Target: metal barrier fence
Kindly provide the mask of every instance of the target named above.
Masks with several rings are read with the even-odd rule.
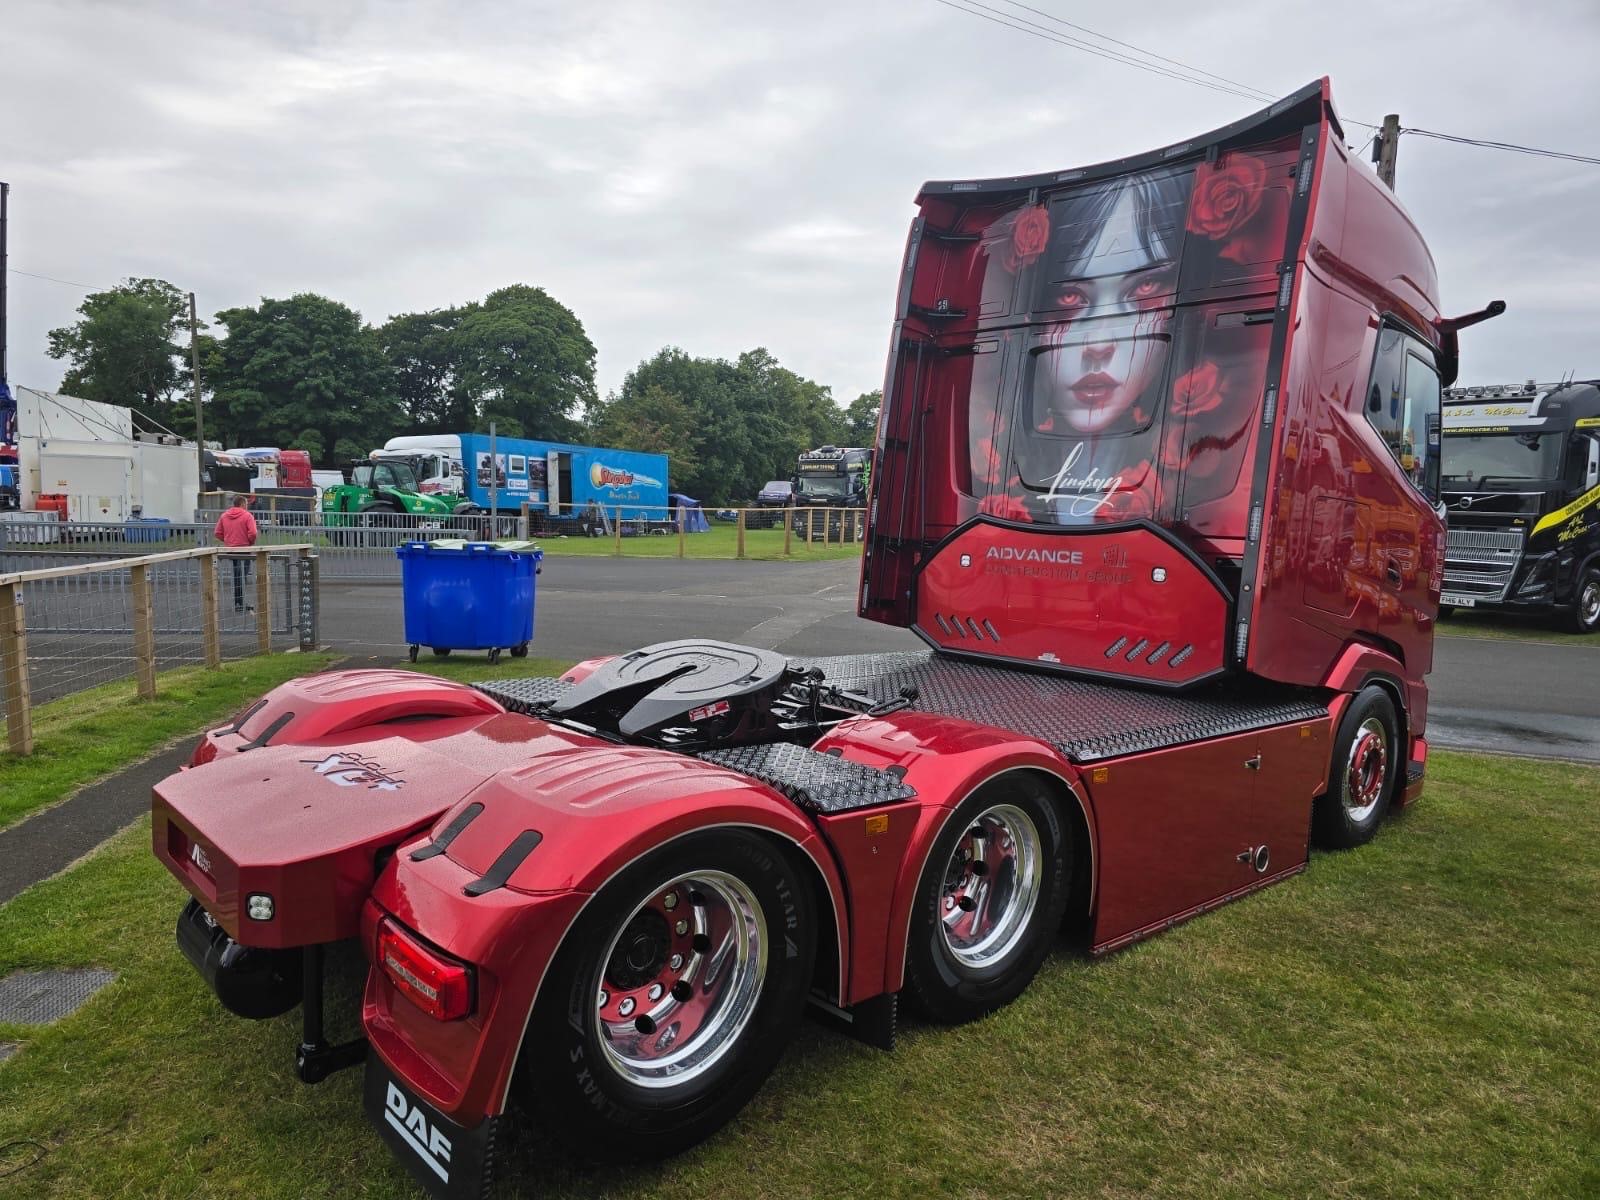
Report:
[[[552,515],[541,506],[497,515],[419,516],[382,509],[348,514],[301,510],[255,511],[260,548],[309,543],[317,549],[320,577],[333,582],[398,582],[401,574],[395,547],[410,541],[456,538],[480,542],[522,537],[544,540],[547,552],[659,557],[764,558],[806,557],[859,543],[864,533],[865,509],[816,507],[703,510],[628,506],[609,510],[590,504]],[[79,522],[39,519],[53,514],[13,513],[0,517],[0,556],[19,551],[92,552],[104,556],[207,547],[214,543],[213,530],[222,510],[201,510],[191,524],[159,521]],[[703,517],[706,531],[694,531]]]
[[[129,557],[84,547],[72,550],[10,547],[0,553],[0,709],[10,750],[23,755],[32,751],[32,706],[115,680],[135,678],[140,696],[154,696],[158,671],[183,664],[216,666],[226,659],[317,645],[318,560],[310,544],[300,544],[238,552],[210,546]]]

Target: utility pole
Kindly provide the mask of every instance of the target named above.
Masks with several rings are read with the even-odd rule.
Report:
[[[189,292],[188,297],[189,323],[191,338],[191,379],[196,431],[197,461],[197,492],[202,493],[206,491],[205,474],[205,455],[203,417],[201,402],[201,381],[198,354],[198,327],[194,292]]]
[[[7,286],[8,272],[7,249],[9,183],[0,182],[0,388],[8,382],[6,359],[7,337]]]
[[[1395,190],[1396,159],[1398,140],[1401,131],[1398,114],[1390,114],[1385,117],[1380,130],[1374,140],[1373,159],[1379,178],[1391,191]]]

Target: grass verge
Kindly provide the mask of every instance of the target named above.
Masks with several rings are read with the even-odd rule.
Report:
[[[699,559],[735,559],[737,549],[737,530],[733,524],[712,521],[708,532],[689,534],[684,539],[685,557]],[[612,556],[615,548],[613,538],[547,537],[536,539],[547,556]],[[861,543],[823,545],[820,540],[808,546],[800,536],[790,538],[788,561],[818,561],[856,558],[861,552]],[[678,536],[672,534],[661,536],[636,536],[622,538],[622,557],[672,558],[678,555]],[[775,528],[746,530],[746,558],[757,560],[784,560],[785,535],[782,526]]]
[[[1492,640],[1526,641],[1600,648],[1600,635],[1588,635],[1571,632],[1549,618],[1504,614],[1476,616],[1468,615],[1465,610],[1457,610],[1451,616],[1440,620],[1436,628],[1437,635]]]
[[[551,1159],[526,1136],[513,1138],[511,1167],[543,1196],[921,1196],[1594,1195],[1600,1192],[1600,1023],[1594,1020],[1600,971],[1599,771],[1578,766],[1436,753],[1425,800],[1359,852],[1316,856],[1307,874],[1098,964],[1057,953],[1024,997],[987,1020],[955,1030],[910,1024],[895,1055],[882,1055],[808,1021],[774,1078],[729,1129],[667,1164],[581,1169]],[[0,1068],[0,1145],[0,1170],[39,1157],[0,1184],[26,1196],[411,1196],[417,1194],[361,1117],[357,1071],[308,1089],[291,1078],[298,1015],[252,1024],[225,1015],[171,943],[182,892],[149,855],[144,825],[71,872],[33,888],[0,910],[0,973],[21,966],[104,965],[120,977],[75,1016],[45,1030],[0,1029],[24,1047]]]
[[[107,684],[36,706],[34,714],[35,751],[28,757],[0,753],[0,829],[68,796],[76,789],[140,759],[172,739],[190,733],[232,712],[245,702],[285,680],[326,666],[335,656],[299,653],[246,658],[212,670],[201,667],[175,669],[159,673],[155,699],[139,700],[133,680]]]

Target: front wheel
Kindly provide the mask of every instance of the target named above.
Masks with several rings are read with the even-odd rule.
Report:
[[[511,647],[509,652],[513,658],[527,658],[529,651],[529,644],[525,642]]]
[[[1569,619],[1571,630],[1581,634],[1591,634],[1600,629],[1600,567],[1588,567],[1579,580],[1575,604]]]
[[[1403,763],[1399,750],[1399,722],[1393,701],[1380,687],[1368,687],[1354,697],[1342,717],[1333,747],[1330,778],[1324,792],[1314,801],[1312,829],[1314,843],[1322,848],[1347,849],[1369,842],[1389,809],[1402,774]]]
[[[947,1024],[974,1020],[1010,1002],[1029,985],[1051,947],[1068,901],[1069,836],[1050,788],[1038,777],[1017,773],[999,777],[980,787],[949,816],[924,866],[915,901],[906,964],[906,985],[909,996],[928,1017]]]
[[[451,653],[451,648],[435,646],[430,648],[433,656],[437,658],[448,658]]]
[[[552,965],[526,1033],[518,1089],[539,1120],[566,1144],[599,1161],[658,1158],[682,1151],[717,1130],[745,1104],[773,1069],[799,1019],[810,984],[817,932],[812,894],[784,853],[765,837],[743,829],[716,829],[685,835],[641,858],[601,889],[571,929]]]

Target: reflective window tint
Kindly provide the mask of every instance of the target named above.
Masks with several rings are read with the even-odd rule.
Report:
[[[1432,500],[1439,495],[1440,455],[1441,388],[1437,373],[1422,355],[1428,354],[1426,347],[1396,328],[1386,327],[1379,334],[1379,346],[1364,410],[1367,419],[1413,484]]]

